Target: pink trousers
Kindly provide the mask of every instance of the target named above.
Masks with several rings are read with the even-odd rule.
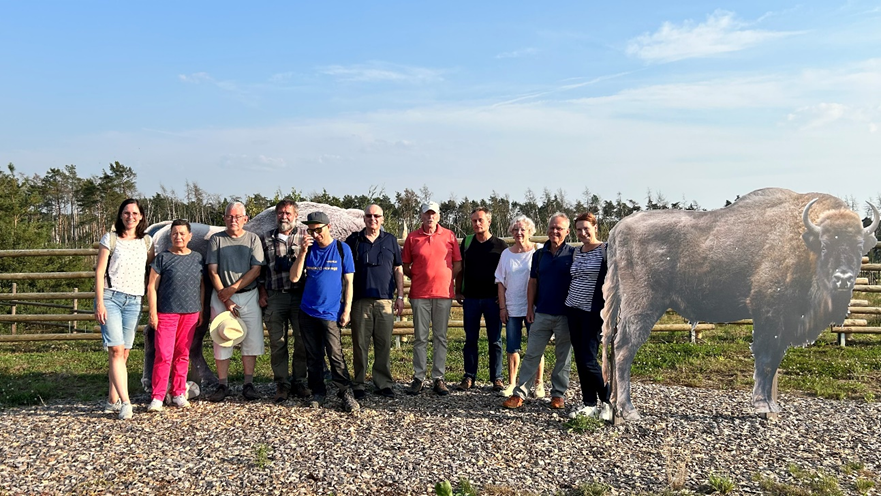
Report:
[[[163,313],[158,313],[158,327],[155,333],[155,355],[152,379],[152,398],[163,401],[167,393],[170,371],[172,374],[172,396],[178,396],[186,393],[186,384],[189,362],[189,350],[194,338],[195,327],[199,317],[199,312],[187,314]]]

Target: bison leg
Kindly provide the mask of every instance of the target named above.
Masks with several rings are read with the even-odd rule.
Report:
[[[196,327],[193,341],[190,348],[190,368],[189,379],[199,384],[203,387],[208,387],[217,384],[217,377],[208,365],[203,352],[203,342],[209,328],[210,322],[207,315],[204,315],[202,324]]]
[[[143,388],[146,393],[152,393],[152,376],[155,357],[155,329],[148,323],[145,328],[144,333],[144,361],[141,382]]]
[[[614,345],[614,357],[615,361],[614,372],[615,407],[618,416],[625,420],[640,420],[640,415],[631,402],[631,367],[638,349],[647,341],[652,327],[659,317],[654,314],[639,314],[620,318]]]
[[[757,414],[770,413],[777,413],[781,410],[773,393],[775,376],[787,348],[786,344],[775,336],[763,336],[769,332],[758,332],[754,330],[754,339],[752,350],[755,357],[755,363],[753,399],[753,405]]]

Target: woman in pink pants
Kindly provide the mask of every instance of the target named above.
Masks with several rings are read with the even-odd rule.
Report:
[[[189,407],[186,392],[186,380],[189,364],[189,352],[196,326],[201,323],[202,303],[204,294],[203,271],[203,260],[201,254],[192,251],[186,246],[192,237],[189,221],[177,219],[172,222],[170,236],[172,246],[166,251],[159,254],[152,263],[147,292],[151,325],[155,330],[155,345],[156,351],[152,379],[152,400],[147,410],[151,412],[161,412],[171,372],[172,403],[179,407]]]

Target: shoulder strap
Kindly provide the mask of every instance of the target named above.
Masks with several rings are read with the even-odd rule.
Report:
[[[474,237],[474,234],[470,234],[466,236],[464,240],[464,248],[466,251],[469,247]]]
[[[345,271],[344,273],[345,262],[345,258],[343,246],[342,242],[338,240],[335,240],[336,246],[340,256],[340,267],[341,281],[345,281],[344,280]]]
[[[109,232],[109,254],[108,259],[113,255],[117,242],[118,237],[114,229]]]

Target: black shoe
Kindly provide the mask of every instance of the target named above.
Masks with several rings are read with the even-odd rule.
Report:
[[[435,379],[433,389],[435,393],[441,396],[449,395],[450,392],[445,383],[443,379]]]
[[[224,401],[227,396],[229,396],[229,387],[226,385],[218,384],[212,393],[208,395],[206,399],[211,402],[220,402]]]
[[[262,397],[257,391],[253,383],[247,383],[243,385],[242,395],[246,401],[251,401],[258,400]]]
[[[362,389],[354,389],[352,392],[355,400],[363,400],[366,396],[366,392]]]
[[[387,388],[377,389],[373,392],[380,396],[382,396],[388,398],[394,398],[395,394],[394,390],[390,387],[385,387]]]
[[[294,383],[293,390],[293,394],[298,397],[303,399],[310,398],[312,394],[311,390],[302,383]]]
[[[417,395],[422,391],[423,387],[423,381],[414,378],[406,392],[409,395]]]

